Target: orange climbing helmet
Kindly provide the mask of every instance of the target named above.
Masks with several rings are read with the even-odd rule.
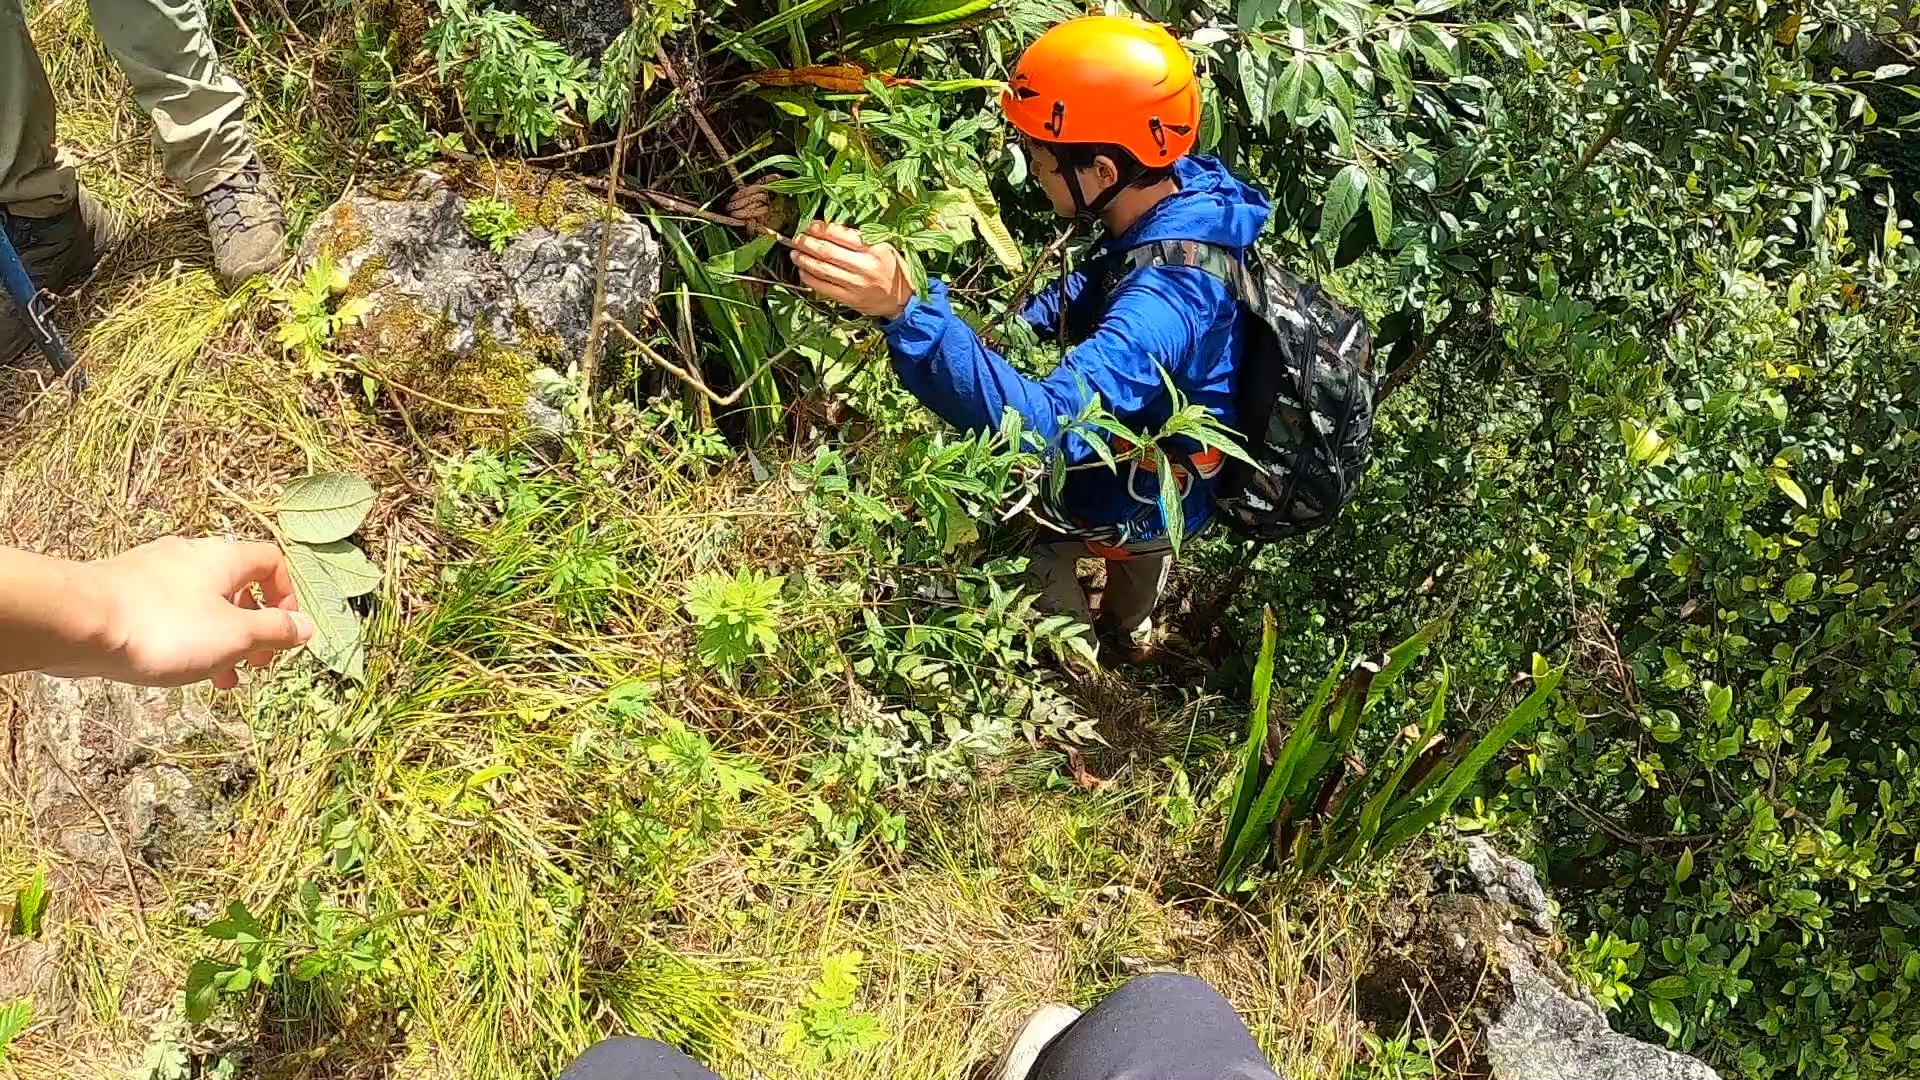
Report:
[[[1201,111],[1200,88],[1189,56],[1169,32],[1160,25],[1126,16],[1102,16],[1075,18],[1048,30],[1021,55],[1001,102],[1010,122],[1027,137],[1042,143],[1105,143],[1125,148],[1146,168],[1166,167],[1192,150],[1197,140]]]

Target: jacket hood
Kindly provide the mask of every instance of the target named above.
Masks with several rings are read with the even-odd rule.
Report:
[[[1233,249],[1251,248],[1271,214],[1268,197],[1238,179],[1214,157],[1189,156],[1179,159],[1173,167],[1181,189],[1154,206],[1115,243],[1110,240],[1107,245],[1124,249],[1162,240],[1190,240]]]

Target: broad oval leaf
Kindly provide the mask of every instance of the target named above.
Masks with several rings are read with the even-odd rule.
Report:
[[[1690,997],[1693,993],[1692,982],[1685,975],[1671,975],[1657,980],[1649,986],[1648,991],[1655,999],[1674,1000]]]
[[[349,604],[347,596],[317,556],[296,553],[303,547],[297,544],[288,553],[288,566],[301,608],[313,621],[316,630],[306,646],[331,671],[356,680],[364,678],[365,653],[359,616]]]
[[[1804,491],[1792,477],[1782,471],[1773,473],[1773,478],[1776,485],[1783,493],[1804,510],[1808,505],[1808,501]]]
[[[356,531],[365,520],[373,505],[375,493],[365,480],[351,473],[335,472],[301,477],[288,484],[277,508],[281,528],[289,539],[309,544],[325,544],[344,539]]]
[[[1676,1039],[1680,1037],[1682,1029],[1681,1019],[1677,1009],[1668,1001],[1656,998],[1649,1001],[1650,1017],[1654,1024],[1671,1037]]]
[[[382,576],[381,570],[351,541],[342,540],[320,545],[292,544],[287,551],[289,560],[303,562],[311,575],[328,577],[344,598],[363,596],[377,588]]]

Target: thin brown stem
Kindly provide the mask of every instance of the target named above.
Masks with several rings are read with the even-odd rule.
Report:
[[[132,867],[132,862],[123,841],[104,812],[88,792],[63,765],[51,745],[43,745],[43,752],[45,757],[61,775],[94,815],[114,848],[127,887],[131,895],[136,924],[143,942],[151,947],[153,941],[144,910],[144,900]]]
[[[686,201],[657,191],[636,189],[588,178],[581,181],[591,189],[610,192],[629,199],[650,204],[663,210],[684,215],[725,227],[751,230],[757,235],[771,237],[782,246],[797,249],[797,245],[789,238],[772,229],[747,220],[708,210]]]
[[[680,367],[646,344],[628,328],[616,320],[609,324],[651,362],[679,379],[714,405],[720,407],[728,407],[739,401],[753,384],[779,361],[792,351],[791,346],[772,355],[733,391],[725,396],[717,395],[696,372]]]
[[[606,213],[601,225],[602,229],[595,271],[595,286],[588,337],[581,364],[587,410],[591,411],[600,360],[603,352],[604,329],[607,321],[606,306],[608,275],[617,211],[617,192],[624,170],[628,131],[638,87],[638,71],[630,85],[616,135],[606,200]]]
[[[705,139],[719,157],[721,164],[736,186],[744,184],[744,177],[733,163],[733,156],[710,123],[702,109],[694,102],[688,101],[687,108]],[[664,75],[677,90],[683,90],[684,86],[664,47],[657,53],[657,60]]]

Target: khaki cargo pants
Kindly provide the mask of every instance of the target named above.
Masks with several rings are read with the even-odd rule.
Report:
[[[1152,643],[1153,615],[1166,585],[1174,558],[1163,542],[1142,550],[1127,552],[1128,558],[1113,558],[1081,541],[1036,543],[1028,552],[1028,576],[1039,593],[1037,606],[1057,614],[1070,615],[1091,626],[1094,618],[1090,597],[1076,574],[1081,559],[1102,558],[1106,565],[1106,584],[1102,593],[1101,614],[1120,635],[1138,647]]]
[[[252,156],[243,121],[245,98],[240,84],[221,68],[213,46],[202,0],[87,0],[97,35],[128,79],[137,105],[152,120],[168,174],[189,196],[198,197],[237,173]],[[32,218],[57,214],[76,198],[77,180],[72,162],[56,147],[56,100],[28,31],[23,0],[0,0],[0,203],[9,212]]]

